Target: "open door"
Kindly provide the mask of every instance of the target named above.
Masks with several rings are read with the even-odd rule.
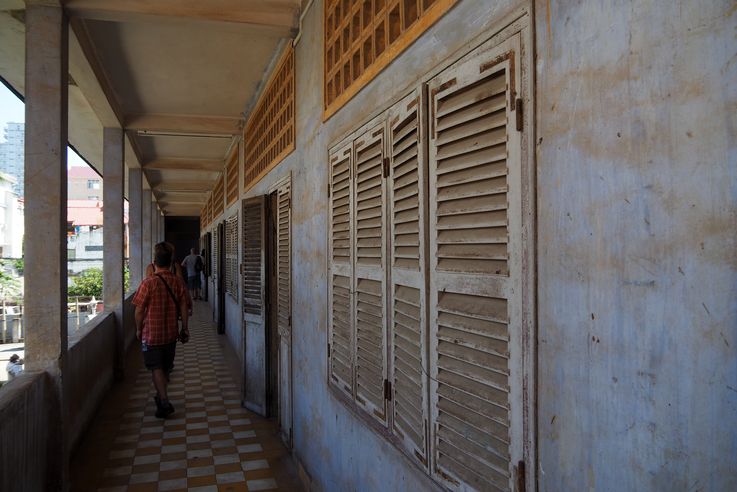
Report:
[[[265,210],[267,201],[263,195],[243,200],[243,263],[242,267],[243,281],[243,345],[244,357],[243,398],[245,407],[261,415],[267,415],[266,392],[267,385],[266,328],[265,283],[266,277],[266,260],[265,256],[266,232]]]
[[[276,191],[272,194],[274,206],[270,215],[275,222],[275,240],[272,244],[274,253],[271,263],[275,268],[275,283],[273,290],[276,302],[270,303],[275,311],[272,315],[274,330],[277,334],[278,383],[278,415],[280,432],[282,439],[288,448],[292,448],[292,386],[293,375],[292,366],[292,327],[291,304],[291,181],[289,177],[279,184]]]
[[[224,334],[226,322],[225,309],[225,223],[221,222],[217,227],[217,239],[218,243],[217,250],[217,255],[215,259],[217,263],[216,291],[217,299],[217,330],[218,334]]]

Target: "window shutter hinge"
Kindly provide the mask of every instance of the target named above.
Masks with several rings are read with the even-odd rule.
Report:
[[[291,314],[288,318],[288,326],[292,326],[292,317]]]
[[[329,198],[331,195],[331,185],[329,182],[327,185],[327,192]]]
[[[526,475],[525,462],[526,461],[522,460],[518,462],[517,469],[517,492],[524,492],[526,489]]]
[[[384,399],[388,401],[392,401],[391,387],[391,383],[388,379],[384,379]]]
[[[331,352],[331,346],[329,343],[327,346],[327,352],[328,358],[330,358]]]
[[[515,100],[516,126],[516,131],[523,131],[523,101],[520,97]]]
[[[389,158],[387,157],[385,157],[383,161],[383,177],[386,178],[389,176],[389,169],[390,171],[389,164]]]

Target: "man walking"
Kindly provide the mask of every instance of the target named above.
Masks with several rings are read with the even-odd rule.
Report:
[[[181,265],[187,270],[187,285],[192,299],[201,299],[200,292],[201,285],[200,274],[203,264],[202,258],[198,255],[196,249],[192,248],[189,255],[185,257]]]
[[[160,243],[155,246],[154,275],[143,279],[132,301],[135,306],[136,337],[142,342],[142,349],[145,366],[152,372],[152,379],[157,392],[155,399],[157,407],[156,417],[165,418],[175,411],[168,399],[167,388],[170,373],[173,368],[176,344],[178,337],[184,343],[189,339],[186,292],[183,281],[170,271],[172,253],[165,243]],[[178,318],[182,321],[181,334],[178,329]]]

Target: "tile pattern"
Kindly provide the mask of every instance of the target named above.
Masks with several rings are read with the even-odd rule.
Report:
[[[190,343],[177,346],[177,354],[169,388],[169,396],[176,410],[168,420],[155,418],[154,391],[149,372],[142,366],[140,353],[135,349],[128,360],[127,383],[115,388],[72,460],[72,490],[125,491],[232,491],[301,490],[286,449],[279,440],[275,422],[260,417],[242,408],[240,402],[240,383],[233,355],[211,323],[209,309],[205,303],[197,302],[192,322]]]

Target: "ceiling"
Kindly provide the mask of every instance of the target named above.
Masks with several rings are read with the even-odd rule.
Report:
[[[284,44],[297,33],[301,0],[140,0],[69,0],[62,2],[71,19],[70,68],[74,86],[70,91],[70,141],[90,162],[101,156],[101,128],[112,125],[124,128],[128,138],[126,164],[130,167],[141,166],[161,209],[168,215],[198,215],[224,164],[226,154],[239,136],[244,121]],[[16,0],[0,0],[0,74],[22,93],[22,69],[18,75],[18,65],[23,59],[22,15],[17,15],[23,3]]]

